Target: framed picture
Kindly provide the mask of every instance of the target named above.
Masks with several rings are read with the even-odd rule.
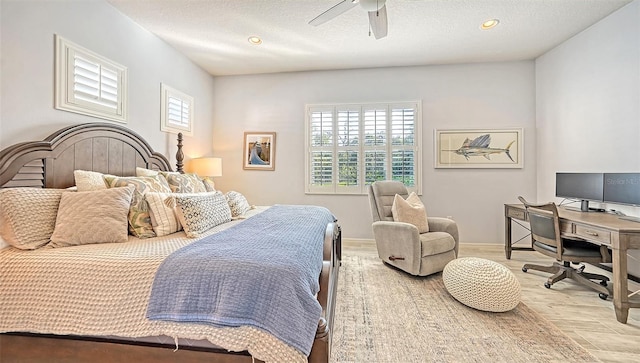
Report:
[[[275,170],[275,132],[244,132],[244,148],[243,169],[250,170]]]
[[[523,129],[481,129],[469,130],[465,129],[455,130],[435,130],[434,140],[435,150],[435,168],[523,168],[523,144],[522,139]]]

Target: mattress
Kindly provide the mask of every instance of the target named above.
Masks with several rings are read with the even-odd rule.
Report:
[[[166,236],[139,240],[131,235],[126,243],[95,244],[60,248],[42,248],[31,251],[6,248],[0,250],[0,304],[0,332],[24,332],[46,334],[130,338],[134,340],[149,341],[150,337],[171,337],[179,349],[179,342],[205,340],[218,347],[231,351],[248,351],[254,358],[269,362],[306,362],[306,356],[265,331],[250,326],[234,327],[218,327],[202,324],[151,321],[146,318],[147,305],[155,273],[162,261],[174,251],[195,241],[186,237],[183,231]],[[212,228],[206,235],[218,232],[242,221],[237,220]],[[247,213],[249,217],[263,211],[267,207],[260,207]]]

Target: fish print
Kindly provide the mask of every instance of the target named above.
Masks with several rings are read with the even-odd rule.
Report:
[[[496,154],[505,153],[511,161],[515,162],[510,153],[510,148],[515,141],[516,140],[511,141],[505,148],[494,148],[490,147],[491,138],[490,134],[484,134],[472,140],[466,138],[461,147],[456,150],[448,150],[456,153],[456,154],[464,156],[468,161],[470,156],[482,156],[489,160],[491,154]]]

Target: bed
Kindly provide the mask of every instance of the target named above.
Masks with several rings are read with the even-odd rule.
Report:
[[[251,323],[225,326],[205,324],[200,321],[164,321],[146,319],[150,300],[158,284],[154,279],[178,252],[205,243],[222,243],[231,232],[259,221],[271,223],[282,211],[277,205],[249,210],[244,217],[215,226],[195,238],[187,238],[184,231],[146,239],[127,236],[126,242],[89,244],[70,247],[23,250],[11,247],[0,249],[0,287],[5,297],[0,332],[0,361],[54,362],[58,361],[89,362],[136,361],[163,362],[212,362],[292,361],[329,362],[338,270],[340,265],[341,239],[340,228],[334,218],[313,233],[319,241],[319,253],[309,265],[318,266],[312,278],[319,288],[312,297],[319,308],[320,316],[312,326],[299,324],[299,313],[287,318],[289,306],[274,306],[282,318],[277,323],[283,326],[299,326],[311,339],[309,352],[279,334]],[[153,150],[142,137],[120,125],[103,123],[90,123],[69,126],[54,133],[42,141],[19,143],[0,151],[0,187],[19,190],[23,187],[57,189],[74,187],[74,170],[93,171],[116,176],[134,176],[137,168],[155,171],[173,172],[167,158]],[[182,136],[178,135],[176,172],[183,173]],[[297,206],[294,213],[310,213],[316,209]],[[263,295],[249,297],[244,300],[259,302]],[[277,222],[290,230],[299,229]],[[17,275],[8,277],[11,270]]]

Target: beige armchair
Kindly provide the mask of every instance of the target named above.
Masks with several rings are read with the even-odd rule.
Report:
[[[368,186],[369,199],[373,221],[372,227],[379,257],[386,263],[413,275],[424,276],[443,271],[446,264],[458,256],[459,240],[457,224],[453,220],[446,218],[428,217],[429,232],[420,234],[415,226],[411,224],[393,221],[392,210],[393,201],[396,193],[407,199],[408,192],[404,184],[396,181],[377,181]]]

